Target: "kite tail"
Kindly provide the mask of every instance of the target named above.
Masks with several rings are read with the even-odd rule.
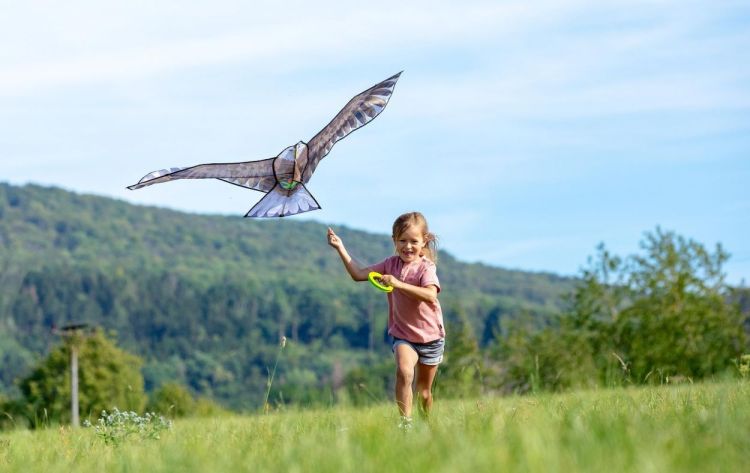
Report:
[[[285,189],[277,183],[272,190],[267,193],[259,202],[248,211],[245,217],[253,217],[257,218],[272,217],[283,217],[314,210],[320,209],[319,204],[302,183],[298,183],[291,189]]]

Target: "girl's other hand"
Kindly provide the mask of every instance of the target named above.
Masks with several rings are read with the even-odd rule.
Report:
[[[329,226],[327,234],[328,240],[328,244],[334,248],[339,249],[343,246],[343,242],[342,241],[333,231]]]
[[[390,286],[396,288],[400,287],[398,286],[401,281],[394,276],[392,275],[386,274],[379,278],[382,284],[386,286]]]

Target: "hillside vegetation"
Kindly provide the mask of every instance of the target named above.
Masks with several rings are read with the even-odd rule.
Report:
[[[291,340],[274,385],[273,400],[304,403],[330,403],[352,369],[373,364],[380,367],[389,350],[385,340],[386,298],[366,284],[352,284],[334,252],[325,243],[325,225],[292,219],[259,221],[234,217],[195,215],[33,185],[21,187],[0,183],[0,365],[0,394],[17,395],[16,380],[27,375],[36,362],[60,342],[50,329],[72,322],[86,322],[114,332],[118,344],[144,360],[143,373],[148,391],[169,380],[183,383],[196,393],[214,398],[233,408],[255,409],[261,405],[268,373],[281,335]],[[524,316],[542,322],[563,309],[563,295],[572,291],[574,280],[553,275],[511,271],[480,264],[463,264],[445,252],[440,254],[439,274],[444,288],[441,297],[448,332],[456,320],[465,320],[482,346],[491,343],[503,320]],[[350,250],[366,263],[375,262],[393,253],[389,237],[343,228],[336,229]]]

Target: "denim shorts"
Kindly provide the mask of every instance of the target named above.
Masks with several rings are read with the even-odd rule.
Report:
[[[395,350],[398,345],[404,344],[409,346],[419,355],[418,362],[425,365],[437,365],[442,363],[445,345],[445,341],[443,338],[427,343],[416,343],[394,337],[393,336],[392,350],[395,354]]]

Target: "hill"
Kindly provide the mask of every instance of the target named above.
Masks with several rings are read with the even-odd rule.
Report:
[[[211,396],[235,408],[257,407],[264,392],[266,375],[281,335],[289,337],[291,343],[278,375],[279,397],[300,403],[329,398],[344,372],[388,352],[385,336],[386,298],[366,284],[353,284],[341,267],[337,255],[326,245],[324,224],[293,220],[254,220],[220,216],[195,215],[33,185],[17,186],[0,183],[0,374],[0,392],[12,393],[14,379],[25,374],[36,359],[58,343],[50,328],[72,322],[85,322],[114,331],[121,346],[145,359],[144,374],[149,389],[168,379],[186,383],[197,393]],[[575,280],[552,275],[508,270],[481,264],[465,264],[444,252],[440,254],[439,273],[444,289],[441,296],[448,331],[460,312],[465,314],[481,344],[490,343],[502,319],[526,312],[541,319],[559,311]],[[352,252],[366,262],[376,262],[393,252],[389,237],[345,228],[336,229]]]

